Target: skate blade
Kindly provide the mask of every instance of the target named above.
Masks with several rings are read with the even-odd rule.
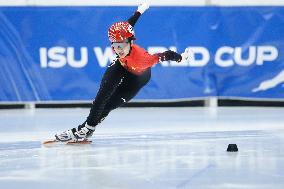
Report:
[[[65,143],[68,145],[72,145],[85,144],[90,144],[93,142],[89,140],[85,140],[83,141],[69,142]]]
[[[50,139],[52,140],[47,140],[42,142],[43,145],[51,144],[59,142],[60,141],[58,141],[55,139]]]
[[[42,142],[43,145],[47,146],[55,144],[60,144],[73,145],[90,144],[93,142],[90,140],[79,141],[71,142],[62,142],[55,139],[50,139],[52,140],[47,140]]]

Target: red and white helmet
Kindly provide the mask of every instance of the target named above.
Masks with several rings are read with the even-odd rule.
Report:
[[[110,41],[113,42],[118,42],[122,41],[131,37],[134,37],[134,30],[132,26],[127,22],[117,22],[112,25],[111,26],[108,31],[108,36]]]

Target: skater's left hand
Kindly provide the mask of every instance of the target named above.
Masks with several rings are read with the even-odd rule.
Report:
[[[169,50],[167,51],[166,51],[163,53],[159,54],[160,60],[161,61],[167,61],[169,60],[179,62],[182,60],[182,56],[179,54],[173,51]]]
[[[145,2],[141,4],[137,7],[139,8],[136,10],[142,14],[149,8],[149,4]]]

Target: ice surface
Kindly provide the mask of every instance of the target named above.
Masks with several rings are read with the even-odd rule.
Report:
[[[70,128],[83,122],[89,111],[88,109],[46,109],[24,110],[0,110],[0,189],[55,189],[59,188],[78,189],[107,189],[111,188],[128,189],[164,189],[179,188],[202,189],[233,189],[246,188],[265,189],[269,188],[278,189],[284,189],[284,108],[250,108],[244,107],[242,108],[220,108],[216,109],[200,108],[124,108],[113,111],[109,116],[97,129],[91,145],[70,146],[64,145],[43,146],[40,142],[51,137],[56,132]],[[231,143],[238,144],[239,152],[227,152],[226,147]]]

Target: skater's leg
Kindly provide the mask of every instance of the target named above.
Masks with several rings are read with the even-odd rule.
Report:
[[[151,77],[151,71],[150,69],[146,71],[141,75],[137,76],[132,74],[128,75],[127,79],[120,85],[116,91],[112,96],[110,101],[108,102],[106,106],[107,108],[105,109],[113,110],[119,107],[128,102],[135,97],[140,90],[148,83]]]
[[[107,103],[111,97],[123,80],[125,76],[128,72],[118,63],[120,62],[116,62],[112,64],[111,64],[106,71],[101,82],[100,88],[94,101],[88,117],[86,122],[78,127],[76,128],[71,129],[55,135],[56,139],[60,141],[73,141],[80,140],[92,135],[93,131],[95,130],[95,126],[100,122],[104,114],[105,110],[104,110]]]
[[[95,131],[95,126],[97,125],[105,119],[110,112],[111,111],[121,106],[129,101],[136,96],[136,95],[140,90],[141,88],[147,84],[150,79],[151,75],[151,71],[150,69],[146,71],[141,75],[137,76],[130,73],[124,74],[123,78],[117,87],[103,107],[100,111],[96,111],[97,107],[95,102],[93,105],[92,105],[90,113],[87,119],[83,124],[78,127],[77,132],[80,137],[83,137],[85,135],[84,131],[81,135],[80,133],[81,129],[83,132],[86,126],[89,130]],[[93,132],[89,133],[86,133],[89,135],[88,137],[92,135]],[[103,96],[104,93],[99,94]],[[97,97],[95,101],[96,103]]]
[[[134,97],[144,85],[146,85],[150,78],[151,74],[150,69],[145,72],[141,75],[137,76],[130,73],[125,70],[122,67],[113,65],[113,67],[108,69],[106,73],[103,78],[101,86],[96,98],[92,105],[89,116],[85,122],[77,128],[72,129],[62,133],[60,135],[56,135],[56,138],[61,141],[73,140],[84,139],[92,135],[95,129],[95,126],[101,122],[109,113],[112,110],[123,105]],[[119,70],[120,73],[114,73],[113,74],[114,70]],[[115,87],[111,87],[110,88],[111,84],[116,84]],[[113,79],[116,75],[119,80]],[[102,101],[98,100],[102,98]],[[119,69],[122,68],[122,70]]]
[[[113,102],[112,97],[116,95],[123,83],[127,82],[127,76],[129,73],[118,63],[116,63],[116,64],[109,67],[102,80],[100,88],[94,101],[93,101],[91,109],[86,121],[88,125],[94,127],[99,123],[100,123],[105,116],[104,115],[109,113],[105,113],[110,111],[108,107],[106,105],[110,103],[118,103],[114,101]]]
[[[148,82],[151,76],[151,70],[149,69],[141,75],[137,76],[129,73],[124,79],[117,89],[113,94],[106,105],[100,119],[100,122],[104,120],[107,115],[113,110],[124,105],[124,104],[128,102],[137,95],[141,88],[145,86]]]

